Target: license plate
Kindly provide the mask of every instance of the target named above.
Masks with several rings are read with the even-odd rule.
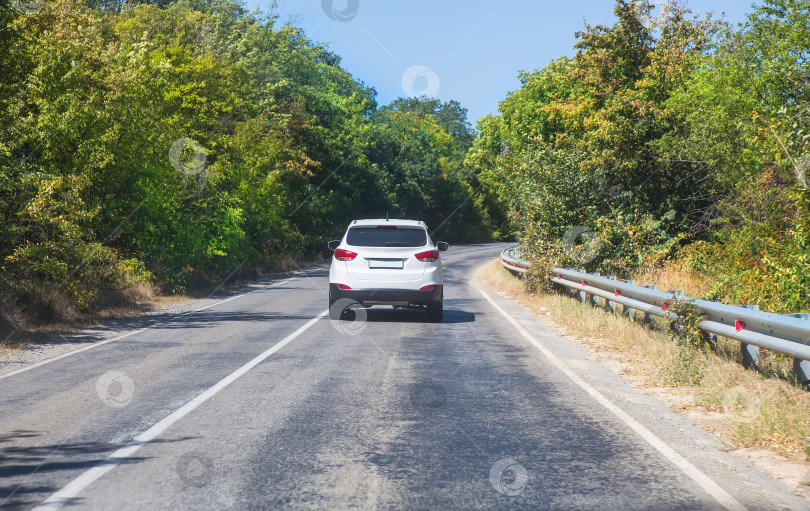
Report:
[[[403,269],[403,261],[401,260],[372,259],[369,259],[368,262],[369,268],[399,269]]]

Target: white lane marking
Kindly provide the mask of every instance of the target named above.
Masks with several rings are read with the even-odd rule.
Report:
[[[702,488],[725,508],[730,511],[747,511],[744,506],[709,477],[689,462],[663,441],[572,371],[566,364],[538,341],[509,314],[481,289],[478,289],[496,310],[497,310],[532,344],[558,369],[571,379],[576,384],[638,434],[648,443]]]
[[[114,338],[99,342],[41,361],[29,366],[4,374],[0,375],[0,380],[16,375],[67,357],[110,343],[114,342],[159,326],[161,325],[154,325],[139,330],[130,332]],[[228,298],[191,311],[186,311],[176,315],[181,316],[185,314],[194,313],[243,297],[259,290],[255,289],[245,293]],[[293,277],[262,288],[261,289],[272,288],[300,277]]]
[[[59,509],[70,501],[91,484],[125,460],[177,422],[260,363],[295,339],[328,314],[328,310],[325,310],[279,342],[203,392],[138,436],[125,446],[117,450],[105,459],[73,480],[34,509],[37,510],[48,510]]]
[[[26,367],[1,375],[0,376],[0,380],[4,379],[41,366],[96,347],[123,339],[132,335],[143,332],[149,329],[149,327],[134,331],[133,331],[123,335],[87,346],[47,359]]]

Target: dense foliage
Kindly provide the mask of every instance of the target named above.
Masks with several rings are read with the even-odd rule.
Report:
[[[641,267],[676,259],[717,281],[714,297],[738,303],[758,303],[771,311],[790,312],[810,309],[810,196],[807,173],[810,162],[810,0],[766,0],[736,29],[707,15],[698,17],[676,2],[669,2],[660,15],[653,16],[652,2],[616,0],[614,26],[586,26],[579,36],[574,58],[560,58],[539,71],[521,74],[522,86],[500,103],[499,114],[478,120],[479,135],[466,161],[507,205],[512,226],[541,270],[551,264],[578,265],[628,276]],[[564,236],[577,226],[591,234],[573,240]]]
[[[0,3],[0,261],[0,295],[6,321],[28,317],[46,320],[98,306],[108,290],[123,289],[139,282],[159,284],[171,292],[218,283],[239,269],[264,267],[324,251],[326,241],[338,237],[352,218],[386,216],[424,219],[441,240],[489,240],[493,227],[476,174],[463,166],[475,135],[460,104],[420,98],[378,106],[375,91],[352,77],[328,49],[309,40],[297,27],[246,10],[228,0],[181,0],[177,2],[135,3],[32,0],[32,13]]]
[[[519,236],[539,271],[551,264],[576,265],[624,275],[671,260],[716,279],[716,298],[784,312],[810,309],[810,198],[807,173],[810,153],[810,0],[764,0],[739,28],[707,15],[697,16],[673,0],[656,16],[649,0],[616,0],[614,26],[584,26],[573,58],[561,57],[540,70],[520,73],[521,86],[472,129],[461,104],[420,97],[378,106],[375,90],[353,78],[328,49],[308,39],[296,26],[246,10],[230,0],[193,0],[136,2],[59,0],[0,1],[0,307],[6,324],[26,318],[49,320],[98,307],[113,291],[148,283],[174,292],[214,285],[235,274],[319,254],[352,218],[381,216],[421,218],[448,242]]]

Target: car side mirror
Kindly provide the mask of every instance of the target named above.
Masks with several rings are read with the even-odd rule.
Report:
[[[437,243],[437,248],[438,250],[443,252],[448,250],[449,248],[449,243],[441,241],[440,241],[438,242]]]
[[[328,246],[329,250],[333,251],[340,245],[341,241],[342,240],[334,240],[328,242]]]

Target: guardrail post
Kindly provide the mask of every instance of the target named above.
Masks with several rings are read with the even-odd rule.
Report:
[[[741,343],[742,359],[742,363],[745,368],[752,368],[759,371],[759,347],[751,345],[745,343]]]
[[[584,303],[585,302],[587,297],[587,293],[584,291],[578,290],[574,290],[574,295],[577,300]],[[576,269],[575,271],[579,273],[587,274],[587,273],[586,269]]]
[[[597,307],[599,306],[600,302],[600,297],[596,295],[590,293],[589,297],[589,301],[592,306]],[[589,274],[597,277],[601,276],[601,272],[592,272],[594,273]]]
[[[760,365],[760,351],[759,347],[740,342],[741,343],[742,363],[745,368],[752,368],[759,371]],[[734,305],[737,307],[755,310],[759,310],[759,305],[753,304],[749,305]],[[745,329],[745,325],[742,321],[737,321],[737,329],[740,330]]]
[[[632,319],[636,318],[635,317],[635,313],[634,309],[624,306],[624,314],[628,317]],[[633,280],[623,280],[620,282],[631,285],[635,285],[635,281]]]
[[[808,390],[810,390],[810,362],[798,358],[794,358],[794,372],[797,378],[798,383],[803,386]]]
[[[653,325],[655,321],[653,316],[649,313],[644,313],[644,323],[648,325]],[[638,287],[640,287],[652,290],[658,290],[658,286],[656,285],[642,285]]]
[[[588,297],[588,301],[591,305],[593,307],[599,307],[599,297],[594,294],[589,294]],[[602,274],[597,271],[596,271],[587,275],[592,275],[595,277],[600,277]]]
[[[666,293],[670,293],[675,296],[676,301],[680,297],[684,297],[686,293],[682,290],[667,290]],[[672,330],[680,332],[681,330],[677,320],[672,320],[670,323],[670,327]]]
[[[810,362],[799,358],[793,358],[794,373],[797,378],[797,382],[807,390],[810,390]],[[810,313],[799,313],[795,314],[785,314],[784,316],[797,318],[810,321]]]
[[[701,333],[703,338],[705,342],[713,348],[717,347],[718,337],[716,334],[708,332],[702,331]],[[705,298],[695,298],[695,300],[705,300]]]
[[[616,312],[616,303],[608,299],[605,299],[605,308],[611,312],[614,313]],[[607,276],[606,279],[615,281],[617,277],[613,276]]]

